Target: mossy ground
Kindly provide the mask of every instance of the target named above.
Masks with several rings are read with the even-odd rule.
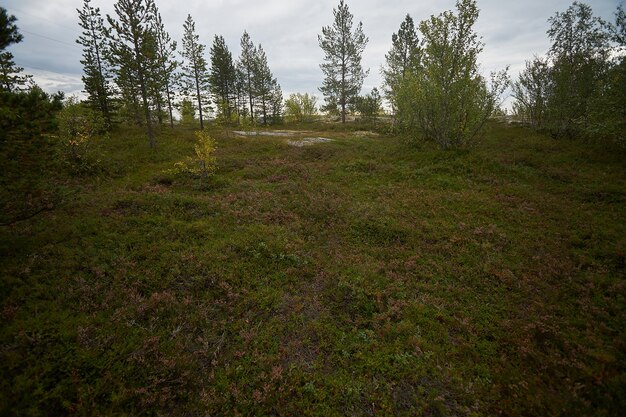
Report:
[[[523,128],[493,125],[482,144],[469,151],[441,151],[428,144],[413,145],[398,137],[364,135],[339,128],[304,127],[334,141],[300,148],[287,145],[286,137],[234,137],[217,132],[219,169],[211,180],[175,177],[162,172],[193,153],[193,131],[186,129],[162,130],[157,150],[150,150],[140,130],[121,130],[97,142],[105,173],[77,178],[65,172],[47,142],[2,150],[4,222],[43,205],[48,208],[32,218],[0,227],[0,368],[0,415],[128,415],[441,416],[618,415],[626,406],[625,340],[626,154],[622,151],[580,142],[556,141]]]

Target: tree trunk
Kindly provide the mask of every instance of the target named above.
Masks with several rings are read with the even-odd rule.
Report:
[[[203,120],[203,116],[201,98],[199,83],[199,76],[197,68],[194,62],[195,81],[196,83],[196,91],[198,104],[200,123],[200,127],[202,131],[204,129]]]
[[[166,90],[168,105],[169,114],[170,122],[170,127],[172,128],[174,127],[173,122],[173,112],[172,108],[171,95],[169,86],[169,82],[170,81],[166,82]]]
[[[140,86],[144,108],[144,114],[146,119],[147,127],[147,133],[150,147],[153,148],[156,146],[152,124],[150,107],[149,107],[147,90],[142,58],[138,40],[136,37],[134,40],[135,53],[137,61],[137,67]]]

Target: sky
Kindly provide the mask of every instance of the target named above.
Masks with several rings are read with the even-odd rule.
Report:
[[[295,92],[314,94],[321,98],[318,88],[324,78],[318,64],[323,61],[323,53],[318,44],[318,35],[323,27],[333,23],[333,9],[338,6],[339,0],[156,0],[167,30],[180,45],[183,23],[189,13],[196,22],[196,30],[208,51],[215,35],[223,35],[235,59],[240,53],[239,41],[244,30],[248,31],[254,43],[261,43],[267,54],[269,66],[286,96]],[[16,64],[24,68],[46,92],[62,91],[69,95],[80,95],[83,88],[81,80],[82,68],[80,62],[82,50],[75,42],[80,32],[76,8],[82,8],[83,0],[3,0],[0,5],[18,18],[17,25],[24,37],[24,41],[8,48],[14,54]],[[485,44],[483,52],[478,58],[483,74],[510,66],[509,74],[514,78],[524,66],[524,62],[536,55],[544,55],[550,45],[547,36],[548,19],[558,11],[565,11],[572,2],[567,0],[478,0],[480,15],[475,28]],[[355,21],[361,21],[369,41],[362,57],[362,66],[370,72],[364,83],[362,93],[367,93],[381,84],[380,68],[391,45],[391,35],[397,31],[406,14],[410,14],[416,23],[447,10],[454,9],[455,0],[346,0]],[[621,0],[588,0],[596,15],[613,22],[614,12]],[[91,0],[92,6],[100,8],[103,14],[114,15],[113,0]]]

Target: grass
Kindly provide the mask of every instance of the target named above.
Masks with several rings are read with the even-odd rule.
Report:
[[[208,182],[162,173],[193,152],[192,130],[163,130],[157,149],[150,151],[140,131],[122,130],[99,142],[105,174],[75,179],[57,164],[48,139],[26,153],[3,148],[3,223],[43,205],[50,208],[31,218],[0,228],[0,320],[0,415],[162,415],[441,416],[618,415],[626,407],[625,338],[626,165],[623,151],[577,142],[556,141],[518,127],[493,125],[483,143],[469,151],[440,151],[427,144],[411,145],[400,137],[366,135],[338,128],[314,133],[335,141],[299,148],[287,146],[287,138],[218,136],[219,170]]]

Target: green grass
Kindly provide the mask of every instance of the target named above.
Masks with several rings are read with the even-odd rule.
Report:
[[[3,223],[47,203],[52,208],[26,220],[0,227],[0,368],[0,415],[126,415],[443,416],[618,415],[626,406],[625,339],[626,159],[623,151],[577,142],[556,141],[521,128],[493,125],[484,142],[470,151],[440,151],[429,145],[411,145],[400,137],[363,135],[337,127],[314,134],[336,140],[299,149],[286,145],[286,138],[218,136],[219,170],[209,182],[162,173],[193,152],[192,130],[163,130],[157,150],[150,150],[140,131],[123,130],[99,142],[105,173],[83,178],[70,177],[56,161],[48,139],[26,153],[3,147]]]

